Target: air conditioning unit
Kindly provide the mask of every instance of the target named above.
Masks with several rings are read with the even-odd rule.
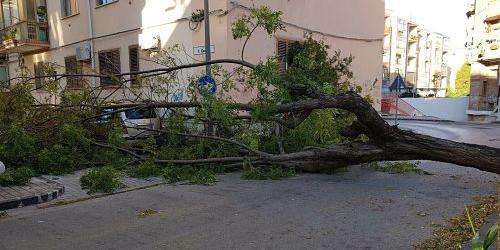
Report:
[[[83,61],[90,60],[92,56],[91,42],[85,42],[83,43],[82,43],[76,47],[76,55],[77,61]]]
[[[159,51],[161,48],[161,39],[159,35],[152,33],[146,33],[144,34],[139,34],[139,46],[142,50]]]

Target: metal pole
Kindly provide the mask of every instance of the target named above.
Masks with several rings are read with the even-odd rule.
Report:
[[[397,69],[397,78],[396,76],[397,82],[396,99],[396,105],[395,122],[395,126],[398,126],[398,113],[399,99],[400,85],[400,81],[401,77],[400,76],[399,69]]]
[[[204,0],[204,13],[205,33],[205,58],[206,62],[212,61],[211,60],[211,51],[210,32],[210,26],[209,13],[210,15],[209,6],[209,0]],[[211,67],[210,65],[206,65],[206,73],[207,75],[211,75]]]

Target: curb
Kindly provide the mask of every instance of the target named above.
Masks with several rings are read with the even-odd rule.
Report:
[[[141,190],[155,187],[163,185],[165,185],[165,183],[156,183],[150,185],[132,188],[127,188],[111,193],[102,193],[93,195],[86,197],[69,200],[62,200],[54,203],[38,205],[37,208],[40,209],[52,208],[53,207],[62,206],[71,204],[85,201],[90,200],[102,198],[104,197],[116,195],[129,192]]]
[[[49,192],[36,195],[21,197],[16,198],[8,200],[5,201],[0,203],[0,211],[22,207],[30,205],[33,205],[50,201],[56,198],[64,193],[64,186],[61,186],[56,189]]]

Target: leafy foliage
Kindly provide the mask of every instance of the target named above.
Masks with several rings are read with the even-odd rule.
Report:
[[[464,63],[456,74],[455,86],[455,90],[449,89],[447,91],[447,96],[450,97],[461,97],[468,96],[470,93],[470,83],[471,71],[471,67],[468,63]]]
[[[6,171],[0,175],[0,186],[20,186],[28,184],[30,182],[31,178],[35,176],[35,173],[30,168],[24,167],[20,167],[22,168],[10,168],[6,169]]]
[[[213,168],[203,167],[197,168],[190,166],[167,166],[163,171],[163,177],[167,183],[172,184],[181,182],[185,182],[189,184],[209,185],[217,181],[215,175],[222,172],[225,170],[218,168]]]
[[[83,189],[87,189],[89,194],[100,192],[107,193],[111,193],[124,186],[120,179],[122,173],[115,169],[113,166],[108,165],[103,167],[91,169],[88,173],[81,177],[80,182]]]
[[[431,174],[425,171],[424,171],[419,168],[420,162],[391,162],[389,163],[385,163],[383,167],[382,165],[381,167],[379,163],[373,163],[372,166],[375,170],[384,172],[392,174],[417,173],[415,174],[424,175],[429,175]]]

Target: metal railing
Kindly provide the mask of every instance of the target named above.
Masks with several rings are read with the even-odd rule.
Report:
[[[21,43],[35,43],[48,44],[49,40],[48,35],[48,24],[34,21],[29,21],[25,20],[0,30],[0,34],[2,38],[2,42],[9,40],[16,40]]]

